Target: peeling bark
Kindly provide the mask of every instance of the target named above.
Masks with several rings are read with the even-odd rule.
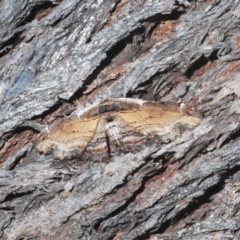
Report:
[[[0,235],[2,239],[185,239],[239,239],[239,193],[240,125],[239,121],[240,113],[239,35],[240,9],[239,0],[214,0],[202,1],[168,0],[163,1],[155,0],[59,1],[1,0],[0,5],[0,134]],[[105,98],[138,98],[151,101],[179,103],[183,100],[187,106],[195,108],[202,118],[200,125],[168,143],[149,147],[137,153],[128,153],[113,157],[107,162],[62,161],[38,152],[35,146],[41,131],[46,129],[59,119],[64,119],[77,109],[81,110]]]

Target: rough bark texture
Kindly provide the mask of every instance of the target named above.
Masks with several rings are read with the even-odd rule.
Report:
[[[177,0],[55,0],[50,1],[2,0],[0,4],[0,67],[0,110],[0,148],[0,234],[2,239],[182,239],[240,239],[239,207],[240,203],[239,185],[240,181],[240,122],[240,92],[239,53],[240,39],[239,29],[240,19],[240,0],[219,0],[197,1]],[[128,97],[165,102],[180,102],[181,98],[190,106],[194,106],[203,117],[199,126],[167,144],[149,147],[136,154],[128,154],[112,157],[108,163],[98,162],[59,161],[48,155],[40,154],[34,146],[42,129],[74,111],[85,107],[109,97]]]

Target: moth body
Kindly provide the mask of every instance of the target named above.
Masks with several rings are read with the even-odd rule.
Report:
[[[99,103],[86,108],[62,119],[57,120],[54,124],[49,127],[49,134],[46,134],[46,131],[40,134],[40,140],[36,146],[39,151],[48,154],[52,154],[55,158],[62,159],[69,159],[76,158],[82,160],[104,161],[114,154],[116,155],[122,152],[138,152],[150,143],[148,142],[154,140],[157,134],[162,142],[166,143],[180,136],[184,130],[191,129],[199,124],[202,119],[191,116],[191,111],[186,111],[185,103],[180,105],[169,103],[165,103],[151,102],[138,99],[121,98],[119,99],[107,99]],[[181,131],[178,130],[181,125]]]
[[[105,126],[106,131],[109,138],[110,139],[116,140],[115,141],[120,148],[121,145],[120,140],[121,138],[120,131],[116,123],[117,122],[112,121],[110,122],[108,122]]]

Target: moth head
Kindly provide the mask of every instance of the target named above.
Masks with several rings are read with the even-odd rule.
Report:
[[[114,121],[114,118],[111,116],[106,118],[106,122],[109,123]]]
[[[101,114],[101,116],[104,120],[105,118],[105,123],[107,123],[114,122],[117,115],[119,113],[115,111],[108,111],[110,112],[105,112]]]
[[[118,112],[119,108],[119,104],[117,102],[110,99],[106,99],[105,101],[101,102],[101,104],[99,106],[98,111],[100,115],[108,112]]]

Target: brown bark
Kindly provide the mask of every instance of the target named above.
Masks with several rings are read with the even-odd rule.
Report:
[[[56,1],[1,0],[0,5],[0,112],[0,165],[0,227],[2,239],[182,239],[239,239],[239,169],[240,150],[239,135],[240,97],[239,52],[240,38],[239,34],[240,12],[239,0],[188,1],[184,0],[158,0]],[[203,116],[199,126],[167,144],[149,147],[136,154],[130,153],[112,157],[109,162],[95,162],[61,161],[37,151],[35,144],[39,139],[39,132],[59,119],[63,119],[77,108],[82,109],[106,98],[124,97],[176,103],[183,99],[188,106],[193,107]]]

